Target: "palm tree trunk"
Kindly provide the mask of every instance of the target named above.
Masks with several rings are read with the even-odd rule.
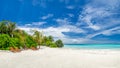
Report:
[[[40,46],[39,44],[39,48],[40,50]]]
[[[26,51],[27,47],[24,43],[24,48]]]

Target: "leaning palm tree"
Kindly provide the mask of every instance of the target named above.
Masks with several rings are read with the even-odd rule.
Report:
[[[37,43],[40,49],[40,44],[41,46],[43,36],[42,33],[38,32],[40,31],[34,30],[34,35],[33,33],[34,38]]]
[[[9,34],[12,38],[13,34],[14,29],[15,31],[16,25],[16,24],[12,22],[8,21],[3,21],[1,22],[0,23],[0,33],[3,34]]]
[[[8,21],[7,27],[8,29],[8,34],[12,37],[13,37],[13,33],[16,27],[16,24],[12,22]]]

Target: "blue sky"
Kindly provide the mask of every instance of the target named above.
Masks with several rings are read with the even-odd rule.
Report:
[[[78,0],[0,0],[0,21],[3,20],[9,20],[17,23],[18,28],[22,29],[29,33],[31,33],[30,29],[31,30],[36,29],[36,30],[41,31],[46,35],[51,35],[56,39],[62,39],[65,44],[74,44],[93,43],[120,43],[120,4],[120,0]]]

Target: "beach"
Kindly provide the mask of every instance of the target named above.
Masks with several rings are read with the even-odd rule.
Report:
[[[13,53],[8,51],[0,51],[0,68],[120,68],[120,50],[116,50],[102,49],[75,49],[59,48],[55,48],[43,47],[40,49],[35,51],[31,50],[25,50],[17,53]]]

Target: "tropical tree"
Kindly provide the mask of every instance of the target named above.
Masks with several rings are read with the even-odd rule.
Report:
[[[48,40],[51,42],[55,41],[54,40],[52,36],[50,36],[52,35],[48,36]]]
[[[48,41],[47,36],[43,36],[43,39],[42,44],[45,45],[46,45],[46,43],[47,39]]]
[[[7,32],[7,28],[6,23],[7,22],[3,21],[1,22],[0,23],[0,33],[2,34],[6,34]]]
[[[16,36],[20,41],[21,47],[25,49],[27,49],[26,42],[26,37],[29,35],[23,30],[18,29],[16,30],[15,30],[13,34],[15,38]]]
[[[8,21],[4,21],[0,22],[0,33],[3,34],[9,34],[12,38],[12,34],[16,27],[15,23]]]
[[[61,41],[60,39],[55,42],[55,43],[57,46],[58,47],[63,47],[64,45],[62,41],[62,39]]]
[[[37,48],[37,44],[33,37],[30,35],[29,34],[26,38],[26,44],[28,48],[34,47]]]
[[[42,33],[38,32],[40,31],[35,30],[33,35],[35,40],[37,43],[40,49],[40,46],[42,42],[43,37]]]
[[[16,24],[12,22],[9,22],[8,20],[7,28],[9,29],[7,29],[10,36],[13,37],[13,33],[16,27]]]

